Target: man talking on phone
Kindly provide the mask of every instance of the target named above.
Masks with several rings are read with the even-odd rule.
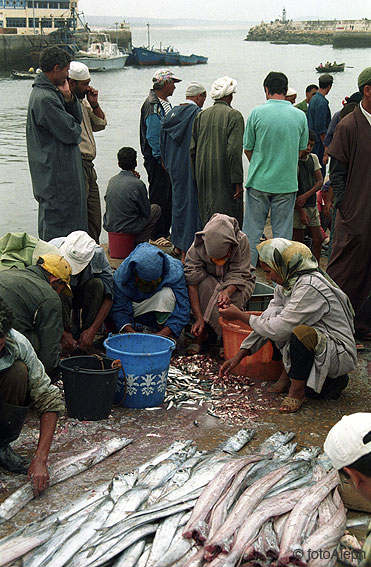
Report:
[[[69,71],[69,84],[71,92],[80,100],[82,112],[82,119],[81,126],[82,130],[80,148],[83,164],[87,203],[88,223],[88,233],[99,245],[99,240],[101,229],[101,208],[99,190],[97,183],[97,175],[95,170],[93,161],[96,156],[96,147],[93,132],[104,130],[107,124],[105,115],[98,101],[98,91],[90,86],[91,76],[88,68],[85,64],[75,61],[71,61]]]

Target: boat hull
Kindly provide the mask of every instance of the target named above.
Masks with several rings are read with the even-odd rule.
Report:
[[[120,55],[120,56],[101,58],[94,56],[75,56],[74,60],[83,63],[88,67],[90,72],[98,72],[115,70],[119,70],[124,68],[128,55]]]
[[[140,47],[138,48],[133,48],[132,51],[133,60],[135,65],[146,66],[150,66],[159,64],[160,66],[163,62],[163,54],[158,52],[149,50],[145,48]]]
[[[345,64],[339,64],[339,65],[331,67],[316,67],[316,71],[319,73],[329,73],[340,72],[344,72],[345,66]]]

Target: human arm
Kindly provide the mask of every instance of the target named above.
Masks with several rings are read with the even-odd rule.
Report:
[[[331,162],[330,181],[333,192],[334,203],[335,207],[341,211],[341,208],[345,197],[346,191],[346,186],[348,174],[348,165],[342,162],[334,157],[332,157]]]
[[[36,121],[41,127],[46,129],[51,135],[64,144],[79,144],[81,140],[81,131],[82,111],[80,101],[74,100],[70,103],[64,103],[61,94],[53,91],[49,96],[43,99],[34,111]]]
[[[329,216],[330,214],[330,208],[332,207],[334,199],[334,195],[332,186],[330,184],[327,191],[322,192],[324,203],[322,210],[322,212],[325,216]]]
[[[240,349],[238,353],[232,358],[225,361],[222,365],[219,370],[219,378],[221,378],[226,375],[242,361],[242,359],[251,354],[249,350],[244,349]]]
[[[187,286],[184,275],[183,266],[179,260],[171,259],[179,265],[175,267],[179,273],[179,279],[173,283],[169,284],[175,296],[176,301],[174,310],[167,319],[166,324],[171,330],[172,334],[176,337],[178,337],[185,326],[189,322],[190,316],[190,306]]]
[[[205,322],[203,316],[200,305],[198,291],[198,285],[188,285],[188,290],[190,302],[191,309],[194,316],[196,320],[191,329],[191,333],[196,337],[201,335],[204,330],[205,326]]]
[[[230,298],[237,289],[238,288],[234,285],[229,285],[219,293],[218,300],[218,307],[228,306],[230,303]]]
[[[160,147],[160,142],[161,122],[160,117],[155,113],[149,115],[146,119],[146,138],[151,148],[153,157],[158,161],[160,161],[161,154]]]
[[[105,117],[105,115],[99,104],[98,99],[98,90],[94,89],[93,87],[89,87],[87,94],[87,100],[90,105],[92,111],[91,115],[92,114],[91,118],[92,126],[93,131],[99,131],[104,129],[107,123]],[[98,119],[96,121],[95,117]]]
[[[40,346],[38,353],[38,357],[45,367],[47,374],[53,376],[58,368],[60,358],[59,356],[60,342],[63,334],[62,307],[60,299],[57,293],[51,289],[51,297],[43,301],[35,314],[34,327]]]
[[[229,116],[227,131],[227,154],[229,165],[230,182],[236,186],[236,191],[234,198],[240,197],[241,193],[243,178],[242,153],[244,126],[243,118],[240,112],[234,109]]]
[[[322,173],[320,168],[314,171],[315,183],[312,188],[311,188],[307,191],[296,198],[295,207],[296,208],[304,207],[307,200],[321,188],[323,184],[323,178]]]
[[[199,114],[195,119],[193,123],[191,139],[190,144],[190,159],[192,174],[192,175],[195,180],[195,166],[196,158],[197,140],[198,124]]]
[[[251,264],[251,252],[249,242],[245,234],[240,233],[240,236],[238,246],[232,251],[227,270],[225,275],[221,284],[224,289],[230,286],[235,286],[236,289],[243,293],[247,300],[252,294],[255,286],[256,279],[255,274],[255,269]]]
[[[248,159],[250,163],[251,161],[251,159],[253,154],[253,150],[246,150],[245,148],[244,152],[247,157],[247,159]]]
[[[147,190],[145,185],[142,181],[138,180],[137,190],[135,192],[137,195],[136,203],[138,211],[138,216],[148,219],[150,215],[151,211],[151,206],[150,201],[148,197]]]
[[[82,350],[84,350],[92,346],[95,337],[102,324],[107,317],[111,309],[113,302],[110,296],[106,296],[103,301],[94,321],[90,327],[86,329],[81,333],[79,338],[78,345]]]
[[[242,183],[236,183],[235,186],[235,192],[233,196],[233,197],[235,200],[244,198],[243,197],[243,194],[244,188]]]
[[[49,475],[47,464],[48,457],[56,426],[58,414],[55,412],[44,412],[40,418],[40,430],[38,444],[36,451],[29,468],[27,478],[31,480],[34,493],[34,496],[37,497],[48,487]]]
[[[124,261],[114,274],[114,299],[110,314],[118,331],[121,331],[125,325],[132,325],[134,322],[134,316],[132,302],[135,301],[133,283],[128,284],[127,280],[124,277],[126,268],[125,261]]]

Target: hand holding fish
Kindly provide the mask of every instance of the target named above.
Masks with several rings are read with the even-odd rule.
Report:
[[[49,479],[49,474],[47,465],[45,460],[35,455],[33,459],[29,468],[27,478],[31,481],[34,494],[35,497],[37,497],[48,487]]]
[[[225,319],[229,321],[237,320],[241,320],[243,315],[243,312],[237,307],[233,305],[228,305],[222,304],[219,308],[219,312],[221,316]]]
[[[238,365],[244,357],[250,354],[250,351],[242,349],[240,349],[240,351],[232,358],[225,361],[220,368],[219,373],[219,378],[221,378],[226,375],[230,373],[230,371]]]

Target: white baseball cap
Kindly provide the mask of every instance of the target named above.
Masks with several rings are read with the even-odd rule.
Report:
[[[84,231],[74,231],[68,235],[59,250],[62,255],[70,264],[72,271],[72,275],[75,275],[79,273],[88,265],[92,258],[93,258],[96,246],[96,242]]]
[[[328,434],[324,444],[324,450],[331,461],[334,468],[338,470],[353,463],[363,456],[371,453],[371,441],[364,443],[364,437],[371,432],[371,413],[360,413],[362,412],[346,416],[343,416],[341,420],[332,427]]]
[[[76,61],[71,61],[68,73],[70,79],[76,80],[78,81],[91,79],[90,74],[88,67],[83,63]]]

